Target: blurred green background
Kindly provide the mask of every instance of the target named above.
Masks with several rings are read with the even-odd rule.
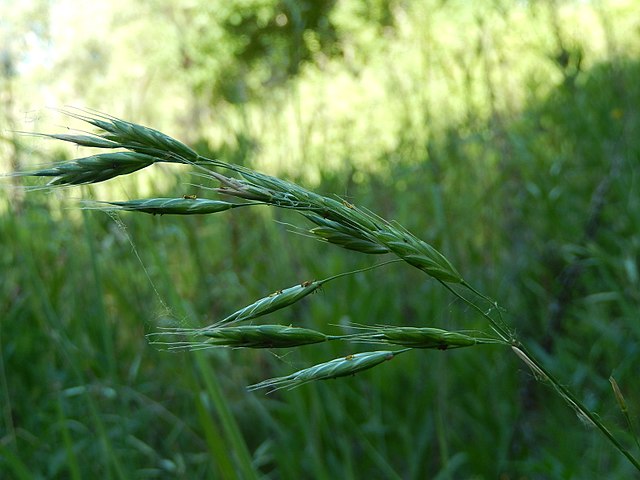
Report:
[[[635,418],[640,411],[640,273],[640,5],[635,1],[254,0],[0,1],[0,171],[6,173],[87,153],[46,140],[20,135],[16,131],[59,133],[80,125],[47,106],[92,108],[165,131],[207,155],[279,175],[325,194],[334,193],[400,223],[441,249],[471,284],[501,303],[522,340],[638,455],[608,381],[614,375]],[[241,209],[218,216],[179,218],[124,214],[117,217],[81,209],[79,199],[119,199],[206,193],[190,185],[195,179],[185,170],[156,166],[153,171],[87,188],[25,191],[6,178],[0,191],[0,473],[1,478],[261,478],[544,479],[633,478],[632,466],[529,371],[507,348],[484,346],[450,352],[414,352],[351,378],[322,382],[270,395],[246,392],[247,385],[353,352],[353,346],[329,344],[282,352],[240,350],[168,353],[149,345],[145,335],[169,320],[204,326],[277,289],[372,264],[376,259],[290,234],[288,223],[304,225],[297,216],[270,209]],[[486,330],[485,322],[418,270],[397,264],[330,283],[322,292],[265,320],[339,333],[344,323],[415,325]]]

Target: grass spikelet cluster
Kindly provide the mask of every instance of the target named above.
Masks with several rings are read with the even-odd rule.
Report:
[[[463,333],[428,327],[359,326],[364,332],[342,335],[328,335],[311,329],[289,326],[268,324],[262,325],[228,326],[213,326],[201,329],[166,329],[162,332],[148,334],[152,344],[164,346],[171,350],[182,349],[200,349],[214,347],[245,348],[288,348],[334,340],[339,340],[356,343],[383,344],[401,346],[417,349],[432,349],[445,350],[484,344],[505,344],[502,340],[483,337],[476,337]],[[180,341],[165,341],[166,336],[181,336],[186,338]]]
[[[72,111],[68,114],[97,128],[94,134],[41,134],[46,137],[84,147],[118,150],[89,156],[47,168],[16,174],[20,176],[51,177],[50,186],[75,185],[101,182],[163,162],[179,163],[193,168],[196,175],[209,184],[200,186],[217,194],[250,202],[237,203],[205,198],[156,198],[102,203],[105,210],[122,210],[154,214],[202,214],[217,213],[241,206],[264,205],[296,211],[315,226],[308,230],[308,236],[349,250],[378,255],[387,253],[427,274],[486,320],[498,340],[487,334],[479,336],[433,328],[403,327],[370,327],[354,335],[331,336],[308,329],[277,325],[231,326],[237,322],[249,321],[287,307],[310,295],[331,280],[382,266],[388,262],[314,281],[301,282],[261,298],[208,327],[193,329],[175,329],[163,333],[187,336],[183,342],[168,343],[169,348],[203,348],[223,346],[233,348],[285,348],[339,339],[349,341],[403,346],[407,348],[396,351],[387,350],[363,352],[342,357],[253,385],[250,390],[292,388],[313,381],[348,376],[370,369],[411,349],[432,349],[447,350],[486,344],[507,345],[534,373],[537,378],[550,384],[563,400],[583,418],[600,430],[606,439],[640,471],[640,463],[607,428],[598,416],[592,412],[523,345],[504,321],[498,304],[469,285],[450,261],[432,245],[418,238],[402,226],[339,198],[320,195],[295,184],[242,166],[202,157],[182,143],[156,130],[97,113]],[[618,402],[622,399],[619,389],[612,383]],[[491,309],[485,311],[477,302],[488,303]]]
[[[419,239],[406,230],[371,213],[345,201],[316,194],[297,185],[241,166],[202,157],[180,142],[158,131],[102,114],[82,114],[74,112],[65,112],[100,129],[95,135],[44,135],[55,139],[71,142],[81,146],[91,146],[101,148],[122,148],[130,151],[98,155],[23,174],[30,176],[56,176],[51,185],[68,185],[99,182],[144,168],[158,162],[172,162],[196,166],[201,177],[219,182],[218,193],[298,211],[320,227],[310,234],[348,249],[365,253],[384,253],[388,251],[442,282],[463,283],[462,277],[448,260],[432,246]],[[213,170],[219,168],[237,173],[241,178],[229,177]]]

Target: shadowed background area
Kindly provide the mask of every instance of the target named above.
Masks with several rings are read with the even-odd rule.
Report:
[[[88,127],[47,107],[91,108],[160,129],[205,155],[282,176],[326,195],[334,194],[400,223],[441,250],[471,284],[503,305],[508,321],[565,385],[569,386],[638,455],[608,378],[616,378],[634,419],[638,414],[640,207],[637,185],[640,163],[640,8],[635,1],[332,1],[246,0],[239,2],[193,0],[82,2],[69,0],[0,2],[0,172],[7,173],[85,155],[86,151],[17,132],[63,133]],[[17,187],[44,183],[5,177],[0,192],[0,466],[12,478],[399,478],[476,479],[631,478],[634,468],[591,427],[584,423],[507,348],[489,345],[451,351],[410,352],[357,376],[315,383],[269,395],[245,390],[248,385],[368,348],[334,342],[285,351],[213,350],[169,353],[149,344],[146,335],[167,324],[205,326],[272,292],[307,281],[370,266],[376,259],[293,234],[290,224],[303,225],[295,215],[269,208],[238,209],[213,216],[149,216],[123,212],[116,215],[81,208],[80,199],[125,200],[146,197],[212,196],[187,169],[164,165],[102,184],[50,191]],[[291,308],[274,313],[268,321],[340,334],[348,323],[421,326],[486,332],[486,322],[415,268],[394,264],[334,281]]]

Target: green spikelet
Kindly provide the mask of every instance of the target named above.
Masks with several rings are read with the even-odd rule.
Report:
[[[472,346],[479,344],[506,344],[503,341],[489,338],[477,338],[463,333],[428,327],[378,326],[373,327],[361,327],[365,332],[356,334],[347,338],[351,341],[364,341],[370,343],[381,343],[404,346],[413,348],[446,350],[448,349]]]
[[[224,201],[205,199],[201,199],[186,197],[179,198],[162,198],[140,199],[127,201],[109,202],[104,203],[121,210],[142,212],[156,215],[173,214],[179,215],[208,214],[216,213],[243,206],[256,205],[249,203],[232,203]]]
[[[248,387],[250,391],[266,388],[273,390],[277,390],[283,388],[291,389],[309,382],[337,378],[352,375],[374,367],[386,361],[390,360],[408,349],[397,351],[375,351],[358,353],[339,358],[301,370],[287,376],[269,379]]]
[[[96,183],[108,180],[121,175],[129,174],[149,166],[155,162],[156,158],[145,154],[132,152],[118,152],[116,153],[107,153],[94,155],[58,164],[50,168],[20,173],[19,176],[33,176],[54,177],[48,185],[75,185]]]

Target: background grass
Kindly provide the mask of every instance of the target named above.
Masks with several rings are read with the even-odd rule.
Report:
[[[52,4],[49,17],[38,17],[38,1],[12,13],[5,32],[38,32],[55,53],[50,64],[37,64],[29,42],[10,52],[18,67],[2,76],[4,171],[76,155],[46,141],[15,136],[11,130],[55,130],[60,119],[40,109],[44,104],[90,106],[168,131],[206,154],[280,174],[325,193],[336,193],[402,224],[440,248],[473,286],[499,300],[519,333],[546,361],[546,365],[633,448],[607,378],[614,374],[634,415],[638,414],[640,208],[637,186],[640,154],[639,11],[634,2],[574,3],[449,2],[339,2],[323,14],[333,29],[302,28],[309,56],[274,47],[252,55],[239,48],[248,31],[223,30],[221,18],[249,18],[260,9],[250,1],[225,11],[175,1],[164,9],[149,1],[132,8],[115,3],[95,26],[79,9],[73,18]],[[267,396],[244,390],[249,384],[349,353],[344,345],[328,343],[288,352],[223,351],[169,354],[149,346],[144,335],[170,319],[203,326],[268,293],[296,283],[368,265],[374,260],[289,233],[286,224],[297,218],[271,209],[241,209],[212,217],[178,218],[123,214],[118,218],[78,208],[77,198],[135,198],[152,192],[164,195],[205,194],[187,184],[194,179],[172,168],[137,181],[117,180],[100,187],[58,191],[1,190],[0,248],[0,466],[9,478],[480,478],[632,478],[631,466],[505,349],[487,346],[450,352],[413,352],[355,377],[318,383]],[[307,300],[273,316],[272,321],[338,332],[345,323],[417,325],[462,329],[484,329],[483,321],[415,269],[396,265],[335,281]],[[229,58],[221,56],[205,33],[221,28]],[[265,19],[290,12],[287,1],[263,6]],[[295,36],[296,30],[271,37],[259,34],[276,46]],[[94,36],[109,31],[110,54]],[[157,29],[163,32],[163,49],[157,49]]]

